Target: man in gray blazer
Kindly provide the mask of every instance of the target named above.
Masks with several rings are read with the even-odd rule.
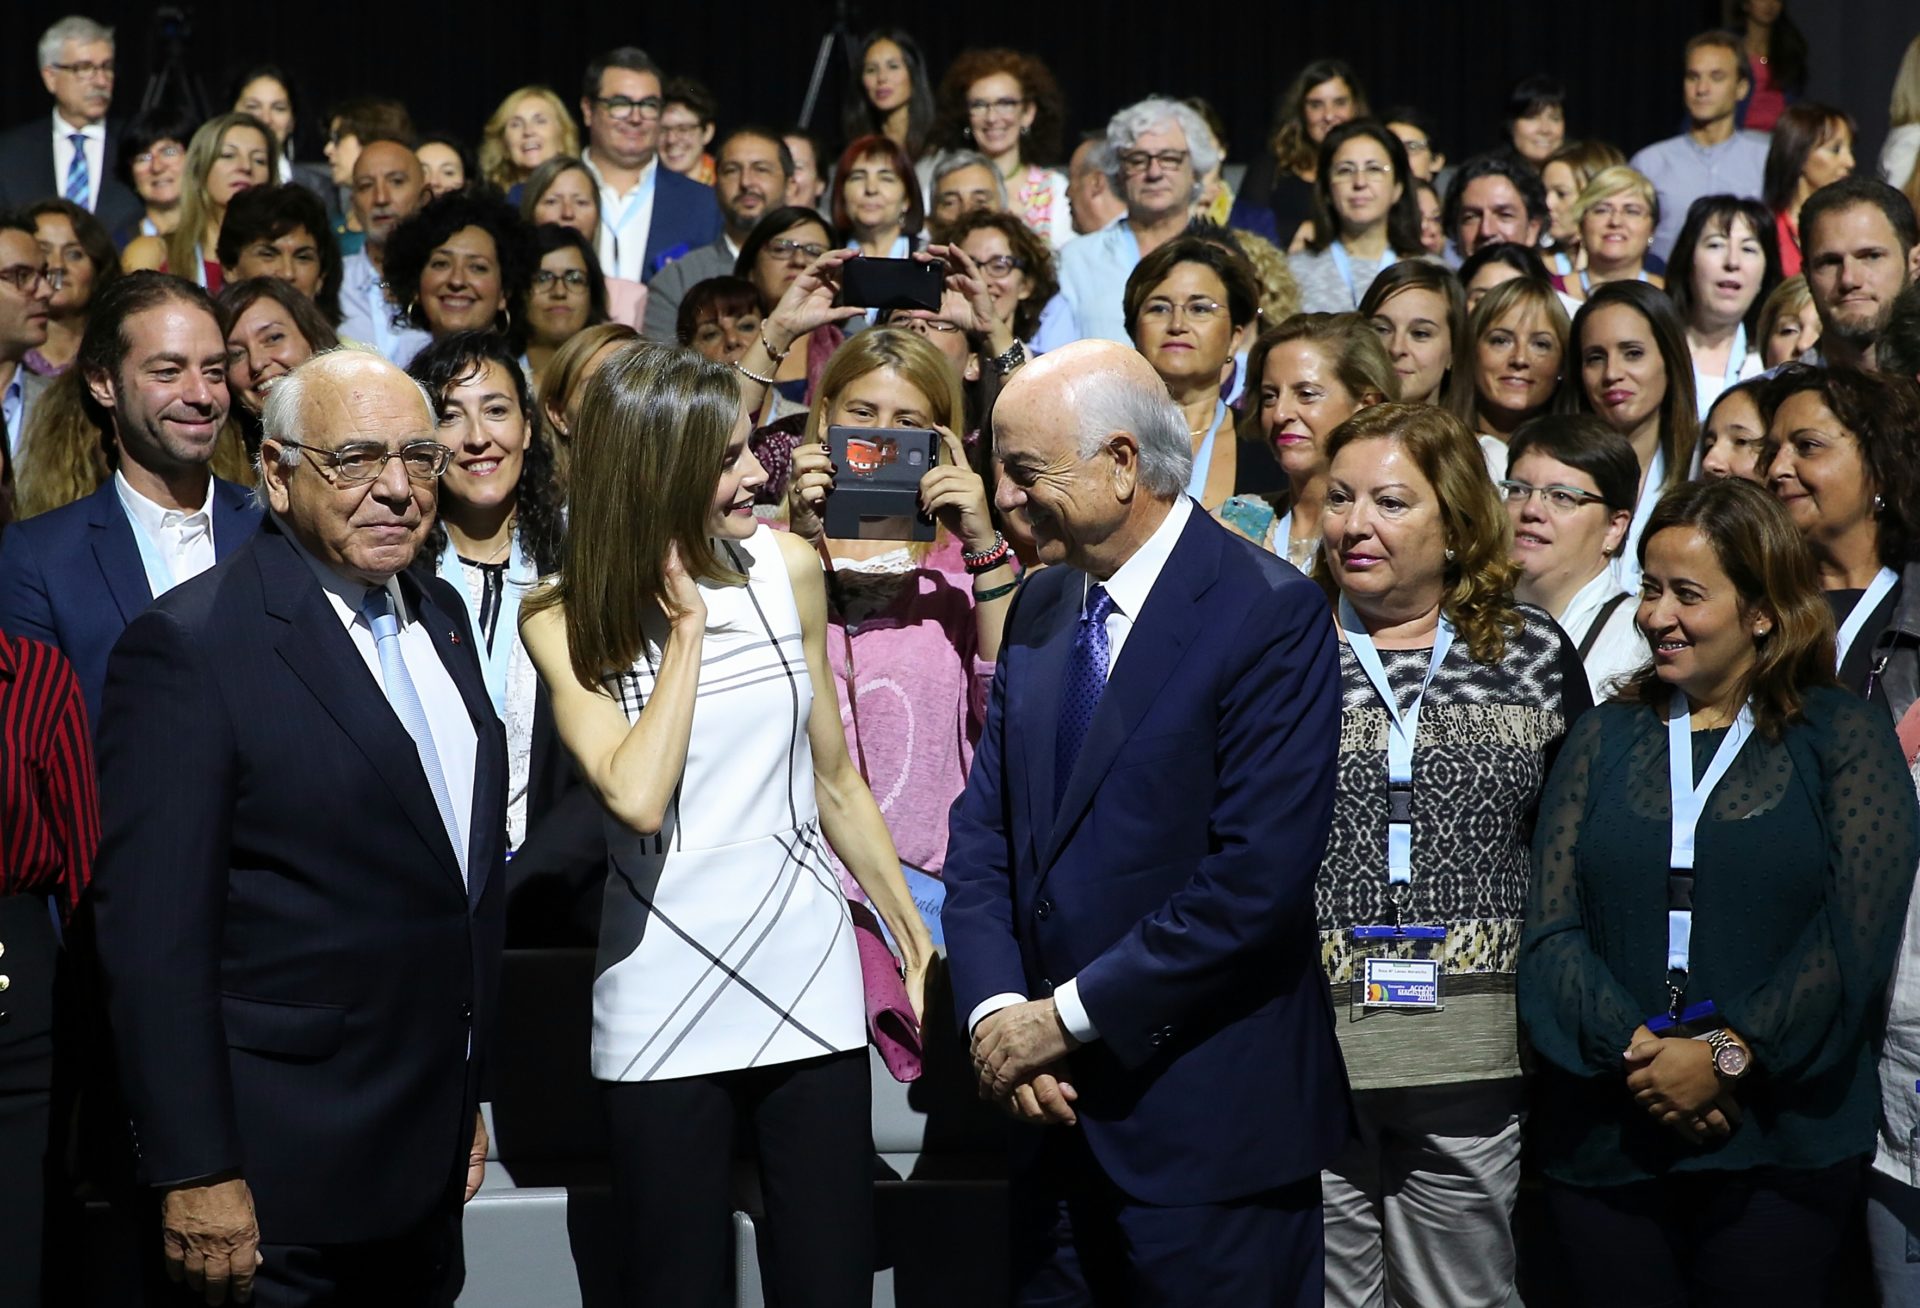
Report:
[[[794,172],[794,159],[781,137],[768,129],[745,125],[730,132],[716,153],[716,192],[725,225],[720,238],[668,261],[650,282],[643,333],[648,339],[669,344],[675,343],[678,309],[687,292],[701,281],[734,273],[740,247],[762,216],[786,203],[786,187]]]

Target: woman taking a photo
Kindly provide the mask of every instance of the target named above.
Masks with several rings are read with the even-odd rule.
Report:
[[[1850,175],[1856,166],[1851,147],[1856,133],[1853,119],[1842,110],[1810,101],[1803,101],[1787,107],[1774,126],[1763,174],[1762,199],[1775,218],[1781,267],[1787,277],[1802,273],[1802,255],[1798,215],[1806,199],[1819,188]]]
[[[1490,474],[1496,479],[1505,476],[1507,464],[1506,440],[1522,422],[1549,410],[1566,366],[1569,326],[1559,297],[1545,280],[1518,276],[1493,288],[1470,313],[1467,331],[1457,345],[1455,367],[1443,404],[1477,437]]]
[[[1703,419],[1720,392],[1740,381],[1757,375],[1763,370],[1756,331],[1761,307],[1780,280],[1779,255],[1766,207],[1753,200],[1718,194],[1694,201],[1672,250],[1667,289],[1686,327],[1686,337],[1693,364],[1697,402]]]
[[[278,157],[269,128],[250,115],[230,113],[210,119],[194,133],[185,158],[179,221],[167,236],[141,236],[126,247],[120,260],[124,271],[151,270],[174,273],[217,294],[222,281],[217,255],[220,230],[228,202],[243,190],[272,182]]]
[[[1885,715],[1833,686],[1833,627],[1806,552],[1785,512],[1756,486],[1732,479],[1679,486],[1661,500],[1641,544],[1643,587],[1636,617],[1654,663],[1575,728],[1556,760],[1534,830],[1534,879],[1520,959],[1520,1014],[1539,1069],[1530,1123],[1566,1263],[1561,1279],[1580,1304],[1826,1303],[1844,1233],[1857,1218],[1879,1100],[1872,1053],[1920,845],[1912,783]],[[1696,1014],[1691,1027],[1663,1028],[1674,1011]]]
[[[757,523],[751,501],[764,476],[748,449],[749,426],[735,373],[682,348],[641,346],[613,358],[588,390],[577,432],[567,542],[558,579],[523,602],[520,630],[550,696],[559,735],[603,806],[610,854],[594,993],[593,1073],[603,1084],[613,1148],[614,1193],[632,1303],[720,1303],[729,1295],[731,1176],[736,1121],[754,1134],[767,1204],[770,1291],[784,1304],[836,1308],[871,1297],[873,1272],[871,1092],[861,968],[847,903],[828,860],[829,849],[850,870],[906,954],[907,989],[918,1016],[933,948],[904,884],[887,826],[847,752],[827,657],[826,592],[817,555],[801,538]]]
[[[806,294],[820,288],[816,267],[824,268],[823,256],[835,248],[827,221],[811,209],[789,206],[774,210],[759,221],[741,247],[734,272],[756,286],[765,318],[762,345],[734,364],[756,380],[770,377],[772,386],[794,407],[810,407],[821,372],[846,336],[841,324],[866,314],[859,308],[825,317],[788,337],[772,338],[767,334],[777,330],[772,321],[792,286],[811,275]],[[831,263],[836,269],[844,259]]]
[[[1399,137],[1371,120],[1358,120],[1336,126],[1322,139],[1316,171],[1314,233],[1304,250],[1289,257],[1292,270],[1300,288],[1302,312],[1349,312],[1357,309],[1377,274],[1402,259],[1422,256],[1419,211],[1408,181],[1407,158]]]
[[[1311,571],[1320,546],[1320,528],[1327,487],[1328,445],[1333,433],[1357,411],[1398,398],[1398,379],[1374,329],[1357,315],[1300,314],[1263,333],[1249,352],[1249,397],[1239,436],[1250,447],[1263,444],[1279,465],[1288,485],[1283,496],[1234,495],[1214,515],[1222,522],[1305,571]],[[1243,450],[1242,481],[1258,454],[1250,448]]]
[[[1406,403],[1438,403],[1455,360],[1456,343],[1467,335],[1467,314],[1463,289],[1458,278],[1442,264],[1421,260],[1404,260],[1378,274],[1363,297],[1359,311],[1379,335],[1400,382],[1399,401]]]
[[[1513,603],[1510,526],[1470,432],[1443,408],[1388,403],[1360,412],[1333,433],[1317,578],[1330,596],[1341,637],[1342,740],[1331,837],[1315,888],[1322,952],[1356,1110],[1357,1138],[1323,1176],[1328,1304],[1506,1304],[1517,1269],[1511,1220],[1519,1181],[1524,1096],[1513,979],[1530,872],[1527,841],[1542,781],[1565,733],[1591,705],[1587,676],[1567,639],[1545,612]],[[1390,973],[1423,975],[1427,989],[1392,986]]]
[[[1013,214],[977,211],[965,214],[948,227],[949,243],[962,249],[974,261],[992,295],[996,316],[1011,317],[1014,336],[1029,348],[1050,316],[1068,311],[1064,300],[1058,297],[1059,284],[1053,254],[1045,242]]]

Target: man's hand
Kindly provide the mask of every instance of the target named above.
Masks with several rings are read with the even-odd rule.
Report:
[[[1055,1064],[1017,1087],[1003,1105],[1014,1119],[1037,1125],[1077,1126],[1077,1116],[1072,1107],[1077,1098],[1077,1091],[1064,1078],[1067,1074],[1064,1064]]]
[[[263,1258],[258,1250],[259,1234],[251,1193],[244,1179],[235,1178],[175,1187],[165,1192],[162,1211],[163,1241],[168,1277],[177,1282],[184,1280],[195,1293],[203,1295],[207,1304],[225,1304],[230,1294],[234,1302],[245,1303],[251,1300],[254,1273]]]
[[[987,1016],[977,1025],[971,1045],[981,1098],[993,1101],[1004,1101],[1013,1094],[1016,1088],[1064,1057],[1077,1045],[1062,1023],[1052,998],[1010,1005]]]
[[[469,1156],[469,1164],[463,1199],[463,1203],[471,1200],[479,1189],[484,1179],[489,1142],[483,1115],[476,1112],[475,1130]]]

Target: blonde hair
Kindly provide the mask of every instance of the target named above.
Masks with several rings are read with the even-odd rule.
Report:
[[[532,171],[514,165],[504,141],[506,126],[519,102],[529,97],[541,100],[553,114],[560,131],[558,157],[578,156],[580,149],[579,131],[565,103],[555,91],[541,84],[528,84],[517,89],[504,98],[484,125],[478,149],[478,167],[483,178],[504,192],[525,181]]]
[[[1232,236],[1254,271],[1259,293],[1260,322],[1279,323],[1299,312],[1301,294],[1286,253],[1265,238],[1249,231],[1234,229]]]
[[[949,360],[917,332],[897,327],[875,327],[848,338],[831,357],[816,386],[815,398],[807,417],[804,440],[816,443],[824,440],[829,412],[834,402],[854,382],[872,372],[890,368],[923,393],[931,409],[930,421],[952,429],[964,420],[964,403],[959,376]]]
[[[1890,100],[1890,128],[1920,123],[1920,36],[1916,36],[1908,45],[1896,73]],[[1910,179],[1888,179],[1899,185]]]
[[[1594,176],[1608,168],[1627,164],[1626,156],[1615,146],[1607,142],[1596,140],[1569,141],[1549,156],[1546,164],[1561,163],[1573,175],[1576,187],[1583,189]]]
[[[1578,227],[1591,207],[1603,199],[1630,191],[1646,202],[1650,210],[1653,223],[1658,225],[1660,213],[1657,193],[1651,182],[1643,174],[1626,165],[1616,165],[1603,168],[1589,177],[1571,206],[1568,220]]]
[[[230,112],[210,119],[194,132],[186,152],[178,225],[165,239],[168,272],[189,281],[199,281],[199,260],[218,261],[215,249],[201,246],[205,229],[217,207],[206,189],[209,175],[229,132],[242,126],[259,132],[266,143],[268,184],[277,182],[279,149],[272,131],[254,115]]]
[[[567,414],[576,393],[588,377],[587,366],[600,351],[609,346],[639,341],[640,334],[627,323],[607,322],[583,328],[558,349],[548,363],[537,388],[536,397],[539,406],[544,412],[554,439],[556,482],[564,488],[569,474],[572,435]]]
[[[1797,316],[1812,300],[1810,288],[1804,274],[1797,274],[1783,280],[1767,298],[1762,306],[1756,323],[1755,344],[1764,358],[1766,343],[1771,337],[1781,319],[1790,315]]]

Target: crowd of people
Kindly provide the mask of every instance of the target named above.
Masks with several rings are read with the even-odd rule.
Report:
[[[1904,52],[1877,167],[1854,157],[1855,121],[1809,96],[1807,47],[1780,0],[1729,0],[1727,26],[1685,40],[1680,134],[1650,144],[1573,138],[1578,99],[1545,74],[1514,84],[1492,147],[1474,153],[1331,57],[1300,69],[1244,171],[1205,99],[1151,95],[1074,139],[1063,92],[1039,54],[982,46],[934,68],[910,33],[883,28],[860,41],[839,130],[738,122],[709,87],[627,45],[592,58],[577,88],[516,87],[472,138],[422,133],[398,98],[311,103],[283,66],[245,67],[205,122],[164,103],[116,118],[113,31],[69,16],[37,43],[50,113],[0,136],[0,1166],[0,1303],[74,1302],[81,1198],[104,1200],[154,1302],[450,1303],[462,1286],[461,1212],[487,1171],[486,1091],[504,948],[594,947],[590,1068],[602,1089],[629,1303],[729,1303],[733,1155],[750,1138],[765,1202],[765,1284],[782,1305],[865,1303],[874,1267],[869,1044],[901,1080],[919,1075],[922,1024],[958,1024],[981,1095],[1013,1117],[1011,1291],[1019,1303],[1503,1305],[1515,1296],[1522,1170],[1543,1179],[1546,1245],[1568,1303],[1811,1305],[1872,1279],[1883,1305],[1920,1305],[1920,900],[1920,37]],[[916,513],[877,521],[842,511],[883,457],[918,460]],[[861,297],[862,274],[895,269],[926,292]],[[325,126],[324,162],[294,158],[302,124]]]

